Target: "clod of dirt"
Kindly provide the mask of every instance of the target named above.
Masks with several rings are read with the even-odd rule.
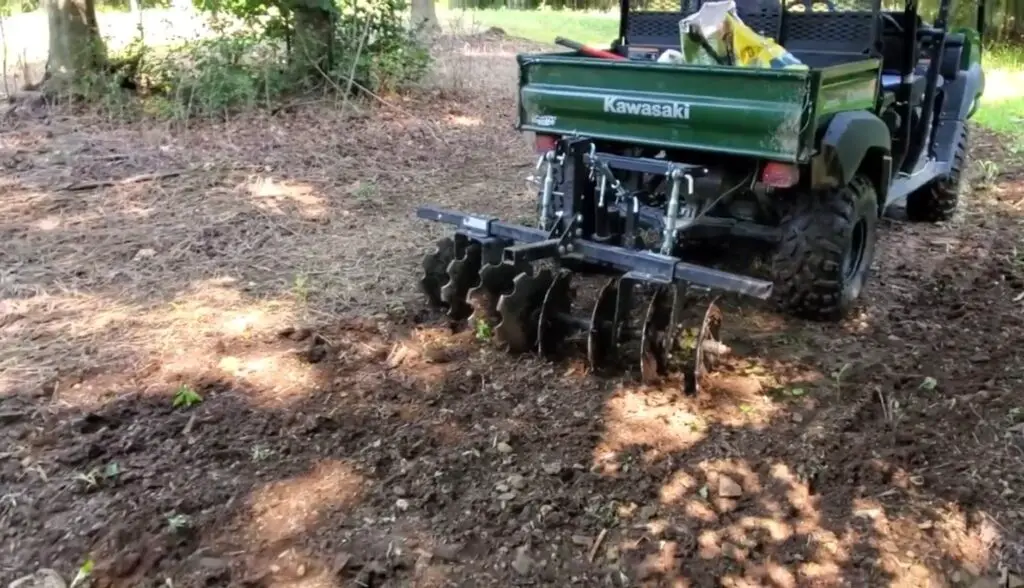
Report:
[[[375,560],[367,564],[359,573],[355,581],[355,585],[368,587],[381,585],[388,575],[388,569],[379,562]]]
[[[458,561],[459,555],[464,546],[460,544],[436,544],[431,551],[433,556],[440,560],[451,563]]]
[[[66,588],[66,584],[62,577],[54,570],[46,568],[42,568],[30,575],[19,578],[9,583],[7,588]]]
[[[736,482],[727,476],[723,475],[719,476],[718,493],[721,498],[737,498],[742,496],[743,492],[742,487]]]
[[[311,364],[321,363],[328,355],[329,345],[325,339],[319,335],[315,335],[306,349],[298,355],[304,361]]]
[[[203,557],[198,560],[197,567],[201,570],[206,582],[213,583],[227,580],[230,575],[230,568],[229,564],[226,560],[215,557]]]
[[[743,561],[747,558],[748,554],[746,550],[728,542],[722,544],[721,550],[723,555],[728,558],[739,561]]]
[[[312,333],[311,329],[303,327],[301,328],[291,327],[287,327],[278,332],[278,337],[289,339],[293,341],[302,341],[309,337]]]
[[[333,562],[332,569],[335,575],[339,575],[343,573],[349,565],[353,557],[351,553],[345,552],[340,552],[335,557]]]
[[[445,345],[440,343],[432,343],[425,346],[422,351],[422,356],[425,361],[429,363],[446,363],[452,360],[449,348]]]

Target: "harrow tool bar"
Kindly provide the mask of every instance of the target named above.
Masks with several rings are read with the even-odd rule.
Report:
[[[467,321],[477,330],[484,323],[499,343],[516,353],[534,351],[551,360],[561,355],[568,337],[585,334],[588,364],[594,372],[604,372],[615,364],[625,343],[639,341],[640,371],[645,382],[657,381],[674,371],[681,372],[685,393],[696,394],[705,371],[714,365],[715,360],[730,350],[720,342],[721,311],[713,300],[702,312],[694,311],[691,295],[714,288],[767,299],[771,292],[771,283],[682,262],[674,257],[569,237],[570,230],[555,238],[550,232],[425,206],[417,212],[420,217],[459,226],[455,236],[438,241],[435,251],[424,257],[421,285],[430,303],[447,310],[448,318]],[[582,317],[574,312],[575,296],[571,271],[544,269],[535,272],[530,261],[555,258],[570,266],[572,261],[596,264],[618,275],[606,280],[590,313]],[[652,293],[641,321],[632,321],[629,313],[640,285]],[[696,328],[684,329],[682,324],[690,317],[700,320]]]
[[[491,218],[484,218],[430,206],[417,209],[417,216],[422,219],[454,225],[459,228],[458,238],[470,239],[485,248],[498,248],[502,259],[516,263],[556,258],[599,264],[621,272],[635,280],[665,284],[695,285],[712,290],[731,292],[767,300],[772,295],[772,282],[679,261],[674,257],[645,250],[630,249],[569,236],[568,232],[561,237],[553,237],[548,231],[504,222]],[[470,246],[456,239],[454,246],[438,243],[438,251],[424,260],[424,269],[428,275],[434,276],[433,268],[441,263],[475,256]],[[509,241],[520,245],[508,245]]]

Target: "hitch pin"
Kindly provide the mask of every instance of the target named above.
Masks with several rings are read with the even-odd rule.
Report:
[[[607,183],[608,185],[607,179],[603,174],[601,177],[601,182],[599,192],[599,196],[598,207],[604,210],[605,206],[605,202]]]
[[[685,173],[677,167],[668,172],[672,183],[667,213],[665,218],[661,248],[661,253],[670,256],[675,243],[678,231],[677,225],[680,205],[680,195],[681,183],[685,177],[687,185],[687,195],[692,196],[694,190],[692,175]]]

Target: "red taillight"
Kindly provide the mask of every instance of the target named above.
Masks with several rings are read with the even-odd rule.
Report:
[[[537,134],[535,138],[535,151],[538,153],[545,153],[555,149],[557,145],[557,137],[552,135]]]
[[[777,162],[767,162],[764,166],[761,177],[761,181],[768,186],[778,188],[791,188],[799,183],[800,172],[797,166],[789,164]]]

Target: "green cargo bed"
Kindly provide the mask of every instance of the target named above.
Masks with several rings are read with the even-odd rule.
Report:
[[[517,129],[556,135],[572,135],[665,148],[717,152],[791,162],[806,162],[813,154],[814,136],[820,124],[833,112],[873,108],[878,90],[878,60],[868,59],[811,70],[772,70],[722,66],[660,64],[644,61],[613,61],[566,54],[519,54],[520,87]]]

